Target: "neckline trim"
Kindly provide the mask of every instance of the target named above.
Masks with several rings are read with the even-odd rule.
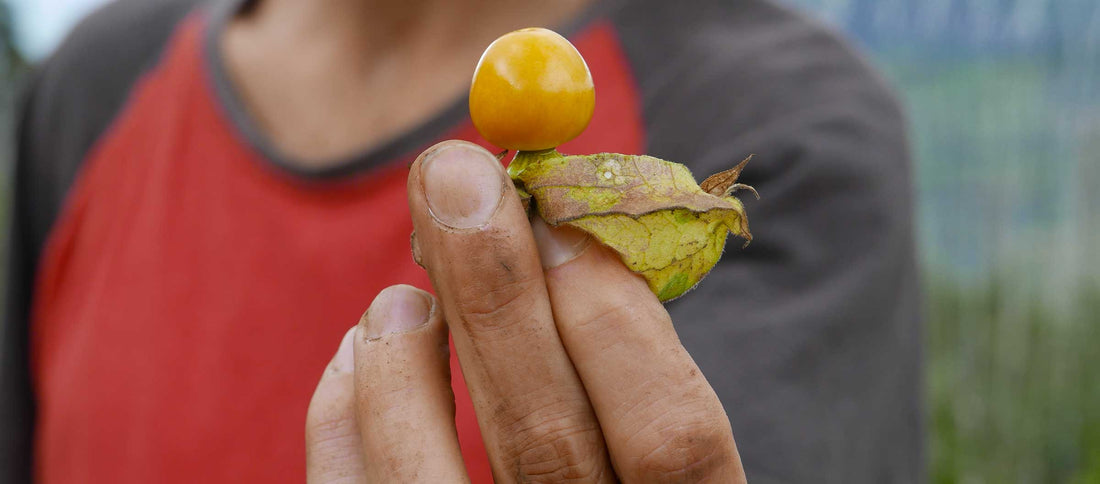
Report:
[[[354,176],[410,155],[415,151],[438,139],[468,119],[468,96],[463,92],[445,108],[417,126],[382,142],[330,161],[320,168],[310,168],[305,164],[281,152],[269,138],[246,107],[240,92],[230,78],[221,46],[224,31],[234,16],[254,4],[254,0],[215,0],[209,8],[208,20],[202,38],[203,60],[220,109],[225,113],[236,135],[242,139],[248,148],[260,155],[263,161],[286,173],[308,180],[336,180]],[[558,31],[568,38],[580,32],[607,13],[611,5],[618,2],[595,0],[577,15],[563,24]]]

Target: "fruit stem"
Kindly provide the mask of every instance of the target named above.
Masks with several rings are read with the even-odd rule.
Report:
[[[517,179],[522,172],[529,167],[542,161],[564,156],[554,148],[536,151],[518,151],[513,159],[508,166],[507,171],[511,178]]]

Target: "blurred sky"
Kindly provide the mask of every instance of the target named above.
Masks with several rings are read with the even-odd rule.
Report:
[[[14,19],[17,46],[23,54],[32,60],[40,59],[49,53],[65,35],[70,27],[95,7],[106,2],[106,0],[0,0],[10,6]]]

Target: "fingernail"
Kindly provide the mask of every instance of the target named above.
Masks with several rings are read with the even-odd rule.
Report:
[[[427,323],[433,306],[433,300],[428,294],[411,286],[403,285],[397,285],[385,289],[377,296],[360,323],[363,327],[365,338],[369,340],[377,339],[390,334],[412,331]]]
[[[504,177],[504,172],[499,162],[492,154],[476,145],[454,143],[442,146],[426,157],[420,165],[422,181],[431,215],[438,222],[449,227],[462,229],[475,227],[485,224],[491,217],[502,200]]]
[[[337,352],[332,361],[332,365],[333,369],[339,372],[349,373],[354,371],[354,347],[353,349],[354,337],[357,327],[353,325],[345,334],[340,344]]]
[[[542,264],[545,269],[556,267],[572,260],[578,256],[588,247],[590,239],[584,232],[564,225],[557,227],[552,227],[537,216],[532,219],[532,228]]]

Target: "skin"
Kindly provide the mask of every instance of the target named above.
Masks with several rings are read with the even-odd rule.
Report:
[[[252,117],[278,150],[302,168],[321,168],[342,162],[344,157],[367,150],[425,122],[445,108],[467,96],[474,69],[485,47],[502,34],[534,25],[551,26],[563,24],[585,7],[589,0],[412,0],[397,2],[382,0],[263,0],[233,20],[222,37],[221,47],[228,73]]]
[[[306,419],[308,481],[313,482],[465,482],[454,426],[454,409],[447,373],[447,333],[451,331],[497,482],[742,482],[746,481],[727,416],[720,401],[678,339],[669,316],[643,280],[625,268],[615,254],[577,233],[529,221],[510,181],[490,153],[466,142],[447,141],[429,149],[412,165],[407,191],[420,255],[439,298],[406,286],[384,290],[357,327],[352,329],[319,383]],[[385,309],[395,296],[414,292],[430,301],[424,323],[377,336],[379,327],[400,327],[401,313]],[[457,208],[458,217],[443,217],[442,204]],[[426,174],[446,168],[445,178]]]

